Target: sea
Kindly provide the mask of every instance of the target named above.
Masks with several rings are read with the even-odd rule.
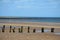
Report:
[[[51,17],[45,17],[47,18],[43,17],[25,17],[21,18],[22,17],[18,18],[0,18],[0,22],[55,22],[60,23],[60,17],[55,17],[57,18],[53,17],[55,18]]]

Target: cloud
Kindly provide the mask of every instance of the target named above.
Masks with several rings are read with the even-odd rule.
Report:
[[[14,4],[13,5],[15,5],[17,8],[56,8],[57,5],[59,4],[56,2],[57,0],[3,0],[3,2],[8,2],[9,3],[9,2],[13,2]],[[41,3],[37,3],[39,2],[42,1]],[[24,2],[24,3],[20,3],[20,2]],[[46,1],[49,1],[49,2],[46,2]],[[22,6],[23,4],[24,6]],[[32,1],[35,1],[35,2]],[[36,1],[37,1],[37,2]],[[45,2],[44,1],[45,1]],[[15,3],[14,2],[15,2]],[[36,3],[35,3],[36,2]]]
[[[31,2],[35,0],[20,0],[20,2],[29,2],[30,1]]]
[[[33,8],[35,6],[15,6],[18,8]]]
[[[3,0],[1,1],[7,2],[11,1],[9,0]]]
[[[56,6],[16,6],[16,8],[26,8],[30,9],[31,8],[35,9],[38,8],[36,9],[40,8],[38,9],[43,8],[49,8],[47,9],[52,8],[53,9],[54,8],[55,10]]]
[[[11,1],[16,2],[29,2],[30,1],[31,2],[35,0],[1,0],[4,2],[13,2]]]

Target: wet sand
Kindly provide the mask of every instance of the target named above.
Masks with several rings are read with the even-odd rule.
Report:
[[[7,28],[5,33],[0,32],[0,40],[60,40],[60,35],[58,35],[51,33],[31,33],[33,32],[29,33],[17,33],[19,32],[13,33],[14,32],[9,33],[9,28],[8,30]],[[39,23],[33,22],[35,23],[29,22],[31,23],[25,22],[27,23],[23,22],[25,23],[0,23],[0,27],[2,27],[2,25],[6,25],[8,28],[10,25],[14,27],[14,26],[18,27],[16,26],[23,26],[27,27],[28,26],[33,27],[31,30],[35,27],[37,28],[38,27],[50,28],[60,28],[60,23]],[[24,31],[26,30],[25,28]],[[16,30],[17,32],[17,29]],[[60,30],[60,29],[59,29],[59,30]]]
[[[8,25],[17,26],[27,26],[36,27],[40,27],[51,28],[60,28],[60,23],[56,23],[44,22],[21,22],[19,23],[15,22],[17,23],[11,22],[4,22],[6,23],[2,22],[4,23],[0,23],[0,26],[4,25]]]

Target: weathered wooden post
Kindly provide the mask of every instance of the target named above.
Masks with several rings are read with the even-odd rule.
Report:
[[[12,28],[14,34],[15,32],[15,26],[13,30]]]
[[[23,26],[21,26],[21,34],[23,31]]]
[[[10,26],[10,31],[8,32],[11,32],[12,28],[12,26]]]
[[[36,29],[33,29],[33,33],[37,32],[36,31]]]
[[[21,31],[21,29],[19,27],[18,30],[19,34]]]
[[[30,33],[30,27],[28,25],[28,33]]]
[[[44,32],[44,28],[41,28],[41,32],[43,33]]]
[[[53,33],[54,32],[54,28],[51,28],[51,32]]]
[[[3,25],[2,32],[5,32],[5,25]]]

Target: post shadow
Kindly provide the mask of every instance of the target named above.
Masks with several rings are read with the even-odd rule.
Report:
[[[54,28],[51,28],[51,32],[53,33],[54,32]]]
[[[5,32],[5,25],[3,25],[2,32]]]
[[[44,28],[41,28],[41,32],[44,33]]]

